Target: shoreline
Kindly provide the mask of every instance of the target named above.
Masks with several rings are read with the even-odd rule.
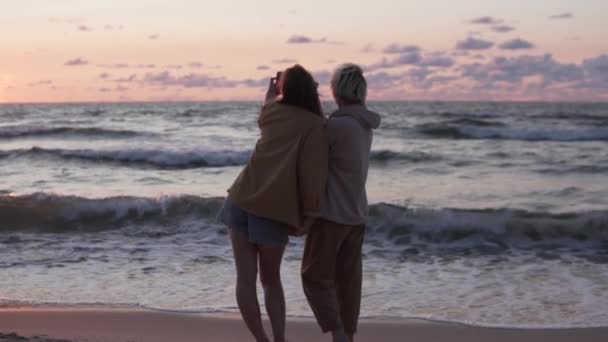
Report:
[[[123,306],[73,305],[0,305],[0,341],[51,341],[55,340],[101,342],[157,342],[178,341],[182,342],[197,341],[253,341],[238,313],[182,313]],[[446,342],[483,341],[510,342],[542,341],[563,342],[568,341],[595,342],[608,340],[608,327],[596,328],[563,328],[551,329],[501,328],[472,326],[460,323],[442,322],[419,319],[381,318],[373,319],[367,318],[361,320],[356,340],[361,342],[370,341],[402,341],[406,340]],[[322,334],[313,318],[297,317],[287,317],[287,337],[289,341],[329,341],[331,336]],[[270,331],[267,319],[264,320],[269,333]],[[28,338],[19,340],[22,336]]]
[[[144,312],[181,315],[214,317],[221,318],[236,318],[240,319],[240,314],[236,307],[234,311],[210,310],[189,310],[167,309],[157,308],[134,304],[88,303],[66,303],[15,301],[6,300],[0,300],[0,314],[4,311],[11,311],[28,310],[30,311],[41,310],[52,312],[57,311],[111,311],[134,312]],[[563,326],[555,325],[546,325],[512,326],[504,324],[480,323],[474,323],[463,321],[410,316],[403,317],[395,316],[360,316],[360,322],[390,322],[394,323],[413,322],[433,324],[456,325],[472,328],[519,330],[571,330],[594,329],[608,329],[608,325]],[[314,316],[294,315],[287,314],[287,321],[314,321]],[[263,319],[268,319],[266,314],[262,309],[262,315]]]

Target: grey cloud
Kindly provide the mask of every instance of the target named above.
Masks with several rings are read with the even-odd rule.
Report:
[[[41,81],[33,82],[29,83],[28,86],[29,87],[43,86],[47,85],[52,85],[53,83],[53,81],[51,80],[39,80]]]
[[[565,12],[567,13],[561,13],[553,15],[552,15],[548,18],[553,19],[570,19],[574,18],[574,17],[573,13],[569,12]]]
[[[100,79],[108,79],[110,76],[110,74],[105,72],[103,74],[102,72],[99,76]]]
[[[608,55],[603,54],[597,57],[584,60],[582,64],[586,77],[586,82],[583,86],[589,88],[593,88],[608,89]]]
[[[314,39],[310,37],[301,35],[293,35],[288,38],[288,39],[286,43],[289,44],[302,44],[321,43],[335,45],[341,45],[344,43],[340,42],[332,41],[326,40],[328,39],[324,37],[319,39]]]
[[[141,69],[152,69],[156,68],[156,65],[154,64],[139,64],[135,67]]]
[[[363,53],[371,53],[376,51],[372,44],[368,44],[364,46],[363,46],[360,51]]]
[[[455,63],[454,59],[446,55],[440,54],[436,54],[429,56],[425,56],[420,63],[421,66],[434,67],[448,68],[453,66]]]
[[[420,62],[421,61],[421,57],[419,53],[407,53],[401,55],[394,60],[394,63],[396,63],[396,65],[401,65],[416,64]]]
[[[89,32],[94,30],[90,27],[85,25],[80,25],[79,27],[78,25],[78,30],[84,32]]]
[[[306,36],[296,35],[292,35],[292,36],[288,38],[287,43],[292,44],[305,44],[312,43],[314,40],[311,38]]]
[[[392,88],[397,86],[403,83],[403,74],[391,74],[384,72],[378,72],[374,73],[366,74],[366,80],[370,89],[379,90]]]
[[[129,83],[133,82],[137,80],[137,76],[136,74],[132,74],[128,77],[119,78],[112,81],[122,83]]]
[[[364,67],[365,70],[372,72],[381,69],[387,69],[400,67],[410,65],[426,67],[430,67],[447,68],[452,67],[455,63],[454,59],[443,53],[436,53],[423,55],[419,52],[411,52],[405,53],[399,55],[394,58],[388,59],[385,57],[378,62]]]
[[[514,30],[515,28],[511,26],[507,25],[496,25],[491,27],[491,30],[495,32],[504,33],[510,32]]]
[[[265,65],[260,65],[256,67],[256,70],[261,71],[268,70],[272,69],[269,66]]]
[[[100,68],[115,69],[122,69],[129,68],[130,66],[129,64],[123,63],[116,63],[112,64],[101,64],[95,65]]]
[[[595,74],[602,75],[608,79],[608,55],[604,54],[594,58],[586,59],[582,62],[585,69]]]
[[[437,84],[443,84],[443,85],[447,84],[452,81],[458,80],[458,77],[454,76],[442,75],[436,75],[438,76],[433,76],[428,78],[421,82],[412,84],[417,88],[422,89],[429,89],[433,87]]]
[[[160,35],[158,34],[153,34],[151,35],[150,36],[149,34],[148,39],[152,40],[156,40],[160,38]]]
[[[445,84],[458,79],[456,76],[448,75],[434,75],[435,71],[431,70],[426,67],[421,67],[408,70],[404,75],[407,82],[417,89],[429,89],[438,83]]]
[[[493,42],[481,39],[470,37],[462,41],[459,41],[456,46],[456,49],[463,50],[483,50],[488,49],[494,46]]]
[[[382,51],[383,53],[388,54],[394,54],[413,53],[418,53],[421,51],[420,47],[413,45],[402,45],[397,43],[393,43],[385,47]]]
[[[253,80],[254,79],[232,80],[225,77],[220,77],[210,76],[206,74],[200,74],[192,73],[180,76],[176,75],[172,75],[169,71],[164,71],[157,73],[147,73],[141,81],[145,84],[164,87],[171,86],[178,86],[186,88],[234,88],[239,86],[254,87],[264,87],[267,83],[267,79]]]
[[[189,74],[187,75],[181,76],[176,79],[177,84],[181,84],[183,86],[187,88],[205,87],[220,88],[233,88],[240,84],[238,81],[230,80],[223,77],[214,77],[206,75],[198,74]]]
[[[170,65],[165,65],[164,68],[169,69],[171,69],[178,70],[183,68],[183,66],[178,64],[168,64]]]
[[[266,87],[268,84],[268,79],[256,79],[258,80],[252,79],[246,79],[242,81],[241,81],[244,86],[249,87],[258,88],[262,87]]]
[[[408,71],[398,74],[391,74],[384,72],[373,73],[366,76],[370,88],[378,90],[391,89],[401,85],[408,84],[418,89],[427,89],[431,88],[437,84],[446,84],[459,78],[453,75],[435,75],[436,71],[432,70],[427,67],[422,66],[409,69]]]
[[[471,25],[472,24],[491,25],[495,25],[503,23],[502,22],[502,20],[488,16],[484,16],[476,18],[470,20]]]
[[[365,67],[366,70],[371,72],[376,70],[381,69],[393,68],[408,65],[415,65],[419,63],[422,59],[421,54],[417,53],[407,53],[403,54],[391,59],[383,58],[379,62],[369,65]]]
[[[550,72],[544,74],[544,80],[543,85],[548,84],[578,81],[584,78],[584,73],[583,69],[579,66],[575,64],[567,64],[555,63],[550,70]]]
[[[470,55],[470,52],[465,50],[457,50],[455,51],[451,52],[452,56],[459,57],[466,57]]]
[[[145,82],[154,83],[166,83],[170,82],[173,78],[174,77],[167,71],[162,71],[164,72],[154,73],[150,73],[146,74],[144,80]]]
[[[86,65],[89,63],[86,59],[80,58],[77,58],[66,61],[64,64],[66,66],[81,66]]]
[[[203,63],[197,62],[191,62],[190,64],[189,62],[189,67],[192,68],[196,69],[201,68],[203,67]]]
[[[411,69],[405,74],[411,81],[418,82],[424,81],[427,77],[433,73],[431,70],[425,67],[421,67],[419,68],[415,68]]]
[[[535,47],[531,42],[521,39],[517,38],[517,39],[510,40],[503,43],[499,45],[499,48],[505,50],[514,50],[531,49]]]
[[[289,58],[283,58],[281,59],[277,59],[272,61],[272,63],[277,64],[293,64],[297,63],[297,60]]]
[[[463,65],[461,69],[463,77],[472,79],[485,85],[492,85],[498,82],[513,83],[521,83],[525,77],[535,76],[539,76],[543,78],[543,85],[548,86],[555,83],[573,82],[582,80],[584,75],[581,67],[574,64],[563,64],[557,61],[549,54],[538,56],[521,56],[508,58],[504,57],[498,57],[487,63],[476,63]]]
[[[121,92],[128,91],[129,89],[129,88],[121,86],[118,86],[114,88],[102,87],[103,88],[98,88],[98,91],[103,93],[116,92]]]

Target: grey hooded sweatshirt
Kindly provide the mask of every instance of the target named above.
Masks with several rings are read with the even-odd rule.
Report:
[[[368,173],[369,159],[373,135],[372,130],[377,128],[380,123],[380,115],[369,110],[363,105],[350,105],[341,108],[329,116],[327,127],[327,133],[329,144],[329,171],[325,198],[321,208],[320,217],[327,220],[346,225],[358,225],[365,224],[368,211],[368,206],[366,190],[366,182]]]

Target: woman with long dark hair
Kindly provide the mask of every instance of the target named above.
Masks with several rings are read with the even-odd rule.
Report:
[[[280,274],[280,266],[289,234],[306,228],[319,213],[326,183],[328,166],[328,145],[325,130],[325,119],[322,112],[316,83],[310,73],[298,64],[285,70],[278,80],[271,81],[265,104],[262,109],[258,120],[261,134],[250,160],[230,188],[220,217],[229,229],[234,254],[237,273],[236,296],[239,309],[247,326],[257,341],[269,341],[262,324],[260,308],[257,298],[256,289],[258,266],[264,294],[266,310],[270,320],[275,342],[285,341],[285,301]]]

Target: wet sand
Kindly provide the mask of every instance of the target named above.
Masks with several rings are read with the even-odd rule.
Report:
[[[226,342],[235,341],[253,341],[238,314],[188,314],[156,311],[133,308],[93,307],[8,307],[0,308],[0,341],[61,342],[65,341],[110,342],[163,342],[178,341],[182,342],[219,341]],[[544,341],[559,342],[572,341],[583,342],[608,341],[608,328],[560,329],[520,329],[486,328],[457,324],[408,319],[366,319],[361,321],[356,340],[363,342],[382,341],[386,342],[406,341],[463,342],[467,341],[522,342],[531,341],[540,342]],[[330,341],[330,335],[323,335],[314,320],[305,318],[289,318],[287,326],[287,339],[292,342],[305,341]]]

